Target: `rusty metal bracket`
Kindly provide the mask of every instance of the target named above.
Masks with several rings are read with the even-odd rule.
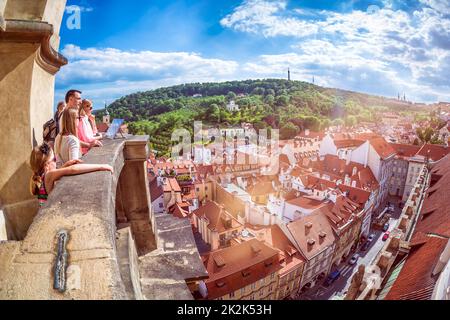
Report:
[[[57,255],[54,268],[54,289],[59,291],[60,293],[64,293],[66,290],[66,284],[67,280],[66,277],[66,273],[68,265],[68,253],[66,248],[69,238],[68,231],[62,230],[57,233]]]

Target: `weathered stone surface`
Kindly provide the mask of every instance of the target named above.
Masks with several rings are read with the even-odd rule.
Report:
[[[107,163],[113,165],[116,169],[115,173],[100,172],[65,178],[58,182],[47,203],[39,212],[30,228],[26,237],[17,250],[13,259],[8,259],[11,263],[0,271],[0,279],[5,286],[6,291],[0,293],[0,298],[9,299],[123,299],[127,298],[117,262],[116,246],[115,191],[117,184],[118,178],[124,165],[123,155],[124,139],[114,141],[106,141],[104,148],[94,150],[83,160],[88,163]],[[56,240],[55,236],[62,228],[69,231],[70,239],[67,245],[69,256],[69,265],[76,266],[81,271],[80,280],[81,286],[79,290],[70,290],[61,295],[52,288],[54,262],[56,253]],[[5,249],[1,244],[0,253]]]
[[[0,111],[3,115],[0,119],[0,162],[2,166],[0,173],[0,202],[5,215],[9,222],[7,235],[9,240],[22,240],[25,236],[31,221],[37,211],[37,207],[29,191],[29,180],[31,173],[28,164],[30,153],[34,146],[42,142],[42,126],[53,116],[54,94],[54,75],[67,61],[55,51],[59,45],[59,31],[66,0],[1,0],[0,8]]]
[[[141,258],[140,270],[142,287],[145,298],[150,299],[175,300],[180,299],[193,299],[186,284],[186,280],[198,280],[206,278],[208,275],[205,269],[198,252],[192,232],[189,220],[176,218],[170,215],[163,214],[155,215],[158,245],[159,249]]]

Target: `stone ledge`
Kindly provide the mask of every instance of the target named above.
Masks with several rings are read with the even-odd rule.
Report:
[[[148,219],[156,233],[157,249],[134,261],[126,261],[134,255],[130,245],[135,245],[130,238],[124,239],[123,230],[117,230],[116,217],[116,194],[121,174],[134,174],[132,170],[123,170],[125,163],[133,168],[141,167],[137,162],[142,156],[142,150],[125,160],[125,148],[146,147],[148,137],[126,137],[128,139],[106,140],[103,148],[94,149],[82,160],[86,163],[111,164],[115,169],[113,176],[108,172],[100,172],[64,178],[57,183],[45,206],[40,209],[32,224],[24,241],[0,243],[0,299],[132,299],[137,298],[158,299],[193,299],[187,282],[202,280],[208,277],[197,249],[189,220],[176,218],[167,214],[151,215]],[[53,290],[53,268],[56,255],[56,234],[62,229],[68,230],[70,236],[67,246],[69,257],[69,265],[80,272],[80,287],[61,294]],[[145,163],[142,164],[142,173],[146,179]],[[148,204],[147,191],[143,195],[145,199],[141,199]],[[139,237],[139,227],[134,231]],[[127,226],[132,228],[134,219]],[[136,290],[132,291],[130,285]]]
[[[189,300],[193,299],[186,282],[202,280],[207,278],[208,274],[203,264],[197,249],[189,220],[185,219],[179,219],[171,215],[163,214],[155,215],[158,244],[158,250],[140,258],[140,265],[141,283],[144,296],[148,299],[177,300]]]
[[[50,41],[54,33],[53,26],[45,22],[34,21],[12,20],[6,20],[0,21],[1,28],[0,29],[0,42],[34,43],[40,43],[40,49],[36,58],[36,62],[45,70],[51,74],[56,74],[62,66],[66,65],[68,61],[64,56],[52,48]]]

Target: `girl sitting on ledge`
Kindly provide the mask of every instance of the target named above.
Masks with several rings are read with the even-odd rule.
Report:
[[[87,164],[82,164],[82,160],[78,159],[72,160],[65,163],[62,168],[58,169],[56,167],[56,159],[53,151],[46,142],[32,151],[30,159],[30,165],[33,172],[33,175],[30,182],[30,190],[33,195],[38,197],[40,207],[46,203],[48,196],[54,188],[55,182],[65,176],[70,176],[94,172],[97,171],[109,171],[113,174],[113,168],[109,165]]]

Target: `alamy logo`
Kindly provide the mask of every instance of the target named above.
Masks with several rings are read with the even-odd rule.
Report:
[[[71,6],[67,6],[65,11],[67,15],[66,26],[69,30],[80,30],[82,22],[81,21],[82,13],[88,12],[92,12],[94,8],[87,7],[83,7],[75,5],[69,5]]]
[[[80,7],[75,5],[71,5],[66,7],[66,12],[68,15],[66,23],[67,28],[70,30],[80,30],[81,28],[81,9]]]

